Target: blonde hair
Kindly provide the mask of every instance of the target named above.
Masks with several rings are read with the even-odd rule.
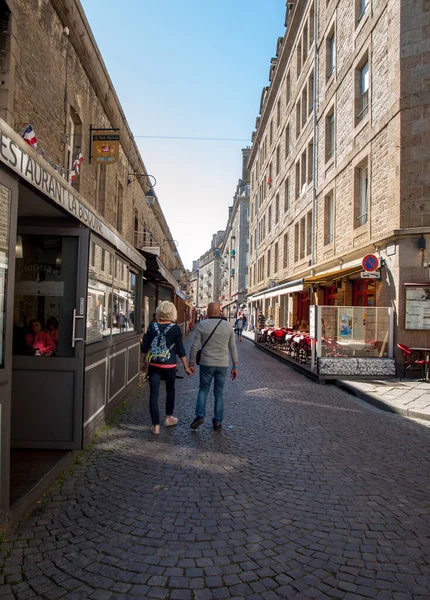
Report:
[[[156,310],[156,315],[157,321],[168,321],[175,322],[177,319],[177,311],[175,306],[172,302],[166,301],[162,301]]]

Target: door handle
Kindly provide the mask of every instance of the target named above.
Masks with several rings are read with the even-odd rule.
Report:
[[[72,336],[72,346],[74,349],[76,341],[84,341],[84,338],[78,338],[74,335],[76,335],[76,323],[77,319],[82,319],[86,318],[84,316],[76,315],[76,309],[73,309],[73,315]]]

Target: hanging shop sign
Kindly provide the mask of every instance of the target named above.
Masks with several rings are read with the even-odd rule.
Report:
[[[119,156],[120,134],[119,129],[94,129],[90,125],[90,149],[91,147],[90,163],[93,161],[99,164],[107,165],[113,164],[119,160]]]
[[[143,269],[146,269],[146,261],[140,254],[127,244],[86,205],[83,198],[42,158],[6,123],[0,118],[0,161],[10,168],[62,208],[82,223],[105,239],[132,261]]]

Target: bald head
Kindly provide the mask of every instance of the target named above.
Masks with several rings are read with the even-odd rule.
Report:
[[[218,317],[220,316],[221,308],[219,303],[215,302],[211,302],[208,306],[207,311],[208,316],[211,317]]]

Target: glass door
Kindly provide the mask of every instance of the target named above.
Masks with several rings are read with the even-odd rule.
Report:
[[[13,259],[15,243],[17,198],[18,190],[17,181],[0,169],[0,521],[4,516],[9,507],[10,440],[10,407],[11,385],[11,355],[12,323],[11,319],[13,300],[14,263]]]
[[[85,229],[63,229],[26,227],[18,229],[16,252],[13,339],[12,419],[12,447],[19,448],[76,449],[81,448],[85,325],[89,231]]]

